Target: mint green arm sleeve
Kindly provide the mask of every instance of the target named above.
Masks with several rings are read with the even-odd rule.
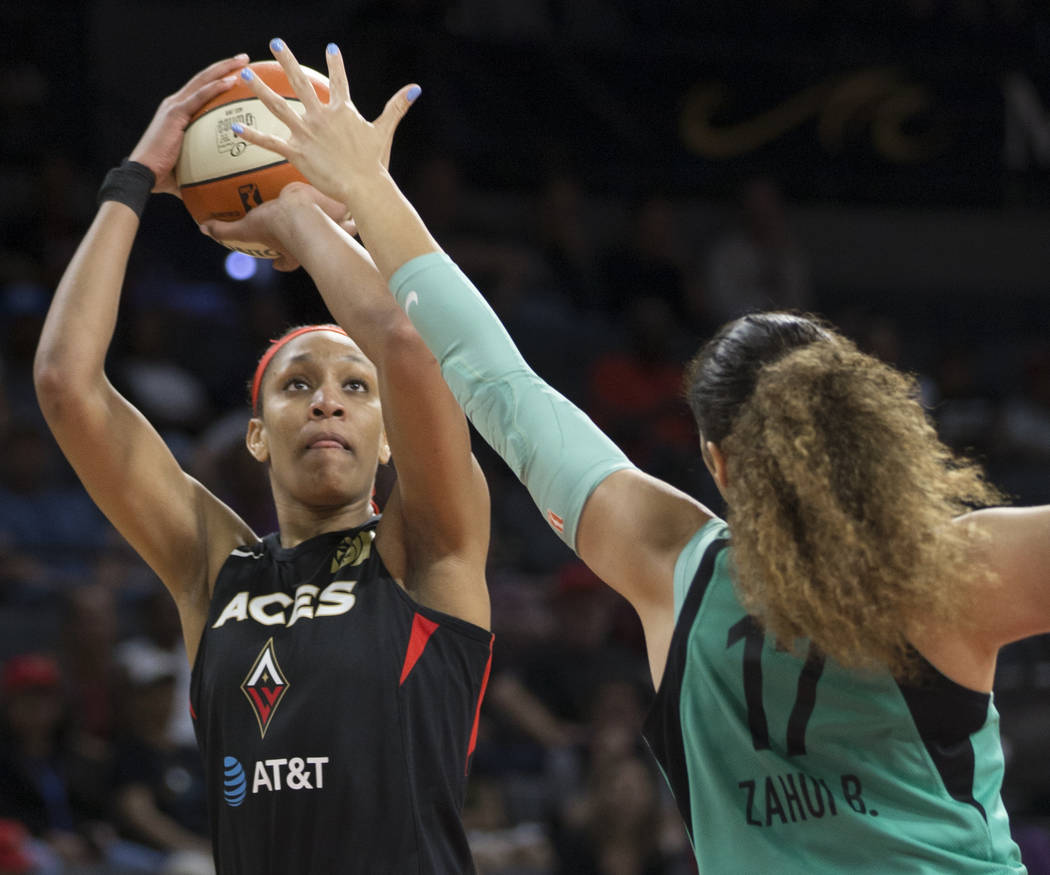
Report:
[[[575,550],[577,526],[583,507],[597,485],[615,471],[633,466],[620,449],[578,408],[544,382],[525,362],[509,335],[474,285],[444,253],[429,253],[406,262],[390,279],[390,289],[439,363],[445,380],[473,425],[523,482],[548,523],[569,547]]]

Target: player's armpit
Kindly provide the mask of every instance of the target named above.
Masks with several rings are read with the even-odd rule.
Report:
[[[704,505],[670,485],[635,468],[628,468],[611,473],[595,488],[583,508],[577,533],[578,554],[599,577],[626,598],[636,610],[644,628],[654,681],[659,680],[674,624],[674,575],[676,562],[689,540],[713,515]]]

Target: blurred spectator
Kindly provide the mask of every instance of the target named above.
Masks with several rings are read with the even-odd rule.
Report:
[[[176,605],[170,594],[157,581],[146,596],[141,599],[138,607],[137,634],[119,645],[116,651],[117,662],[127,677],[133,678],[143,673],[143,666],[148,666],[150,671],[169,673],[174,679],[170,718],[165,734],[169,743],[175,747],[195,748],[196,740],[189,709],[191,668],[187,656]]]
[[[245,407],[231,411],[208,427],[196,442],[190,469],[193,474],[223,501],[236,511],[257,533],[275,531],[277,527],[266,466],[260,464],[247,452],[245,438],[250,411]]]
[[[634,752],[627,752],[595,762],[583,794],[567,803],[563,812],[556,842],[560,866],[556,871],[565,875],[683,875],[692,871],[689,848],[675,809],[663,800],[659,778],[649,760]]]
[[[50,299],[47,289],[39,283],[25,279],[5,284],[0,291],[0,354],[3,358],[4,394],[4,407],[7,417],[26,421],[41,420],[32,379],[32,361]]]
[[[131,838],[169,855],[178,852],[210,859],[204,777],[199,751],[193,746],[181,746],[172,742],[169,732],[173,706],[176,676],[165,653],[141,651],[128,662],[128,696],[125,728],[118,742],[115,769],[115,806],[121,829]]]
[[[93,566],[91,579],[103,590],[111,593],[117,600],[117,610],[120,614],[126,602],[138,598],[153,590],[157,583],[157,576],[118,532],[111,528],[108,535],[100,545],[100,552]],[[127,634],[122,626],[117,632],[118,637]]]
[[[603,767],[607,763],[614,763],[634,753],[640,753],[641,743],[640,739],[649,697],[643,695],[638,679],[613,677],[603,682],[595,692],[589,711],[587,726],[587,745],[586,754],[589,769],[593,772]]]
[[[517,637],[512,631],[508,645],[496,651],[488,701],[486,735],[475,759],[475,769],[503,776],[507,782],[507,806],[513,821],[544,817],[554,799],[575,785],[580,773],[580,759],[590,743],[592,730],[588,725],[592,709],[605,685],[614,681],[646,686],[647,669],[636,640],[616,641],[622,598],[599,582],[581,562],[566,564],[554,579],[547,617],[535,624],[533,635]],[[517,611],[529,615],[528,600]]]
[[[683,359],[687,342],[679,332],[672,310],[663,298],[640,293],[625,305],[625,319],[630,340],[625,348],[609,350],[595,359],[590,368],[588,412],[603,431],[641,468],[676,485],[682,482],[681,469],[695,462],[698,447],[695,424],[683,397]]]
[[[934,380],[924,372],[917,370],[916,366],[905,361],[904,342],[898,323],[889,317],[860,310],[854,310],[844,314],[840,314],[834,321],[850,335],[856,337],[859,347],[864,351],[897,368],[911,373],[918,383],[921,403],[928,410],[933,410],[939,399],[939,390]]]
[[[779,186],[767,176],[750,180],[740,191],[737,207],[738,214],[732,227],[714,242],[708,254],[706,292],[707,309],[718,324],[748,312],[769,309],[810,309],[813,301],[808,258],[795,240],[788,222]]]
[[[173,345],[177,336],[172,330],[173,314],[155,306],[137,309],[133,318],[130,335],[130,350],[119,372],[119,380],[130,402],[140,409],[165,439],[177,457],[185,458],[189,450],[190,436],[196,433],[210,415],[210,404],[207,392],[201,380],[175,360]]]
[[[942,439],[955,449],[986,458],[991,444],[996,416],[996,404],[990,399],[981,383],[975,351],[972,345],[956,341],[942,353],[934,374],[939,393],[939,399],[935,412],[939,433]]]
[[[494,456],[487,444],[482,443],[474,449],[488,479],[491,496],[493,520],[493,534],[490,555],[500,564],[527,575],[546,575],[554,573],[565,563],[573,560],[574,555],[552,531],[542,516],[536,513],[536,506],[528,492],[498,457]]]
[[[541,254],[515,224],[508,221],[506,210],[471,209],[459,165],[450,156],[437,153],[418,164],[411,185],[413,202],[445,249],[476,285],[513,335],[527,360],[539,373],[554,380],[571,398],[572,386],[566,384],[576,379],[583,363],[573,355],[575,345],[588,339],[579,337],[579,327],[571,310],[571,301],[549,280]]]
[[[108,524],[81,487],[64,483],[61,475],[65,469],[53,440],[38,421],[20,420],[13,423],[5,435],[0,436],[0,553],[9,553],[15,566],[7,565],[0,574],[0,579],[9,578],[8,598],[29,601],[37,599],[53,586],[84,578],[90,561],[107,534]]]
[[[661,299],[676,317],[682,316],[685,304],[685,287],[682,254],[674,205],[662,194],[650,194],[633,207],[624,241],[602,255],[601,264],[601,277],[606,310],[617,319],[628,319],[629,304],[640,296]]]
[[[91,177],[66,154],[52,152],[44,157],[38,181],[41,187],[41,204],[43,208],[38,227],[40,234],[39,244],[42,256],[43,280],[47,286],[54,287],[62,275],[92,218],[96,209],[95,186]]]
[[[520,659],[520,680],[559,720],[577,724],[586,722],[590,707],[602,683],[610,679],[643,679],[647,677],[647,668],[643,654],[613,638],[623,598],[604,585],[581,563],[575,561],[563,567],[558,575],[552,601],[555,622],[551,638]]]
[[[535,654],[544,650],[556,634],[556,623],[548,593],[551,579],[495,568],[489,574],[494,627],[503,630],[494,646],[492,671],[473,768],[476,774],[501,777],[512,774],[528,774],[537,778],[539,795],[547,793],[545,772],[551,755],[562,749],[582,743],[584,739],[583,721],[576,715],[565,716],[553,710],[547,699],[526,685],[522,677],[523,666],[528,665]],[[532,817],[542,812],[545,803],[530,808]],[[521,813],[516,809],[511,814],[512,820]]]
[[[999,427],[1002,451],[1013,453],[1024,459],[1046,463],[1050,461],[1050,346],[1042,346],[1029,352],[1024,363],[1023,373],[1016,390],[1008,397],[1003,406]]]
[[[68,773],[73,756],[67,745],[70,722],[62,696],[60,669],[53,658],[39,654],[26,654],[11,658],[2,669],[3,708],[0,723],[3,742],[0,746],[0,817],[16,818],[56,856],[67,864],[83,864],[98,859],[97,849],[79,830],[84,825],[68,780]]]
[[[0,875],[24,875],[38,871],[38,865],[32,854],[29,834],[21,824],[13,820],[0,820]]]
[[[505,795],[505,782],[494,777],[482,774],[472,778],[467,791],[467,798],[464,808],[464,824],[476,866],[482,875],[548,875],[553,863],[553,850],[546,832],[540,823],[533,821],[512,823],[507,810]]]
[[[567,173],[558,173],[547,178],[538,194],[533,232],[545,270],[544,280],[552,291],[571,303],[577,311],[587,311],[596,307],[599,302],[594,245],[591,228],[587,220],[587,200],[578,179]]]
[[[68,697],[75,716],[77,730],[84,744],[91,746],[99,759],[109,756],[108,746],[115,734],[119,704],[114,654],[118,634],[116,597],[113,591],[96,582],[71,590],[65,598],[61,638],[61,657],[68,688]]]

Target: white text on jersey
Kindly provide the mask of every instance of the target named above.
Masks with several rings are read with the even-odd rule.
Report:
[[[282,786],[292,790],[307,789],[323,789],[324,770],[323,766],[329,762],[329,756],[315,757],[274,758],[255,762],[251,794],[256,794],[262,789],[272,792],[281,790]]]
[[[267,626],[277,625],[292,626],[299,620],[342,615],[352,609],[356,601],[353,591],[357,581],[334,581],[322,590],[311,584],[303,584],[297,587],[294,598],[283,592],[275,592],[250,598],[247,591],[239,592],[231,598],[211,628],[218,629],[230,620],[242,621],[250,619]]]

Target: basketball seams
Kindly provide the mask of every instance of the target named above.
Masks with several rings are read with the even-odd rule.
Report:
[[[239,170],[223,175],[211,177],[194,182],[181,184],[180,189],[188,189],[245,175],[247,173],[252,173],[259,172],[288,163],[287,159],[282,159],[267,164],[254,166]]]

